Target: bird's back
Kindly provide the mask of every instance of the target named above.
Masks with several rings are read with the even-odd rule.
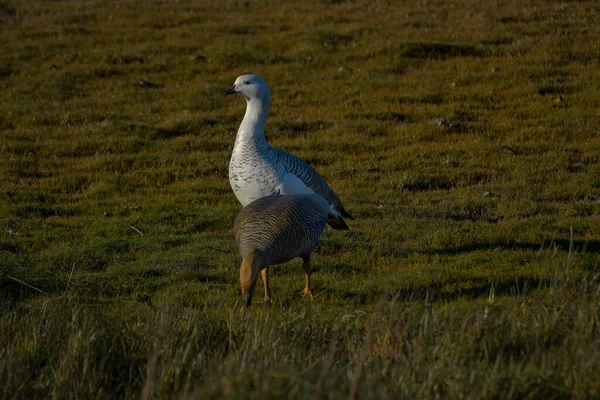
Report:
[[[242,257],[248,250],[255,249],[260,250],[267,255],[269,264],[276,264],[285,262],[297,256],[308,256],[316,243],[325,226],[329,207],[328,202],[320,196],[312,194],[281,196],[279,195],[266,196],[254,201],[241,210],[236,217],[234,223],[234,235]]]

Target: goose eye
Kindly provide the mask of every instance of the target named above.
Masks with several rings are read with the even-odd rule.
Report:
[[[244,84],[248,85],[251,83],[248,81],[244,81]]]

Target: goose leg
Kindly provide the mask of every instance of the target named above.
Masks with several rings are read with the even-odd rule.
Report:
[[[247,306],[250,306],[253,292],[255,287],[258,276],[265,267],[263,254],[257,251],[251,250],[243,258],[240,269],[240,280],[242,293],[245,298]]]
[[[269,281],[268,268],[264,268],[261,272],[264,288],[264,297],[266,301],[271,301],[272,299],[270,291]]]
[[[303,296],[307,296],[307,294],[310,298],[312,302],[314,299],[312,292],[310,288],[310,273],[311,269],[310,262],[310,258],[306,257],[308,258],[303,259],[303,269],[305,273],[306,285],[305,289],[299,293]]]

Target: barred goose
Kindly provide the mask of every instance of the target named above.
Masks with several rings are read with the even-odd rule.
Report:
[[[238,131],[229,166],[229,179],[233,190],[240,203],[245,206],[254,200],[270,194],[305,194],[316,193],[325,199],[329,205],[329,209],[327,221],[329,225],[338,230],[349,230],[344,218],[354,219],[345,209],[340,199],[321,176],[309,165],[298,157],[270,146],[265,139],[264,128],[271,101],[271,94],[268,85],[261,77],[254,75],[242,75],[236,79],[234,84],[225,94],[238,94],[244,96],[248,102],[245,114]]]
[[[325,226],[330,209],[329,203],[322,197],[315,194],[300,194],[298,195],[269,195],[255,200],[241,210],[235,217],[233,229],[236,242],[243,260],[240,269],[240,280],[242,293],[246,298],[246,305],[250,305],[253,292],[259,272],[262,274],[265,298],[270,301],[271,297],[268,280],[268,266],[286,262],[296,257],[302,258],[306,281],[306,287],[300,294],[313,298],[310,286],[310,254]]]

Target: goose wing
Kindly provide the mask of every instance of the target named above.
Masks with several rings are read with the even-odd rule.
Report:
[[[298,180],[304,184],[308,188],[315,193],[326,199],[332,207],[331,213],[336,218],[345,217],[353,219],[351,215],[346,211],[340,199],[318,172],[302,159],[292,154],[277,150],[279,157],[279,161],[284,167],[286,171],[284,184],[289,183],[291,188],[296,188],[301,189]],[[306,193],[301,191],[296,193]],[[335,215],[336,212],[340,215]],[[292,177],[293,175],[297,180]]]

